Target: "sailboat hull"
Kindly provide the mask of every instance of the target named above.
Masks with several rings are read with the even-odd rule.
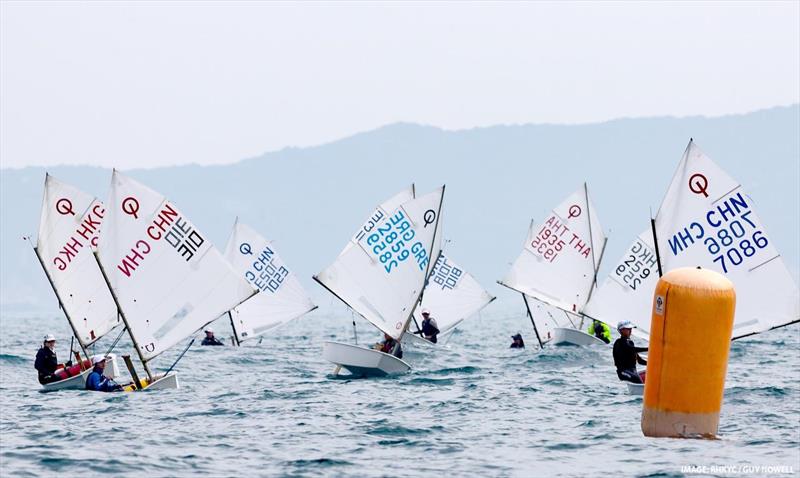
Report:
[[[567,345],[580,346],[601,345],[605,346],[607,344],[598,338],[588,334],[580,330],[571,328],[555,328],[553,331],[553,336],[552,343],[555,345]]]
[[[645,384],[637,384],[630,382],[626,382],[627,388],[628,388],[628,392],[630,395],[639,396],[643,396],[644,388]]]
[[[86,379],[93,369],[89,367],[79,374],[59,381],[42,385],[42,391],[47,392],[62,390],[81,390],[85,389]],[[114,379],[119,375],[119,369],[117,363],[115,354],[107,354],[106,367],[104,371],[104,376]]]
[[[349,344],[334,342],[324,342],[323,347],[323,358],[345,369],[353,375],[360,377],[377,377],[408,372],[412,368],[409,364],[398,358],[380,351]]]
[[[157,374],[155,380],[151,383],[147,381],[147,379],[142,380],[143,384],[143,390],[137,390],[131,383],[123,387],[123,391],[129,392],[153,390],[153,391],[157,390],[178,389],[179,385],[178,377],[176,372],[171,372],[168,374]]]

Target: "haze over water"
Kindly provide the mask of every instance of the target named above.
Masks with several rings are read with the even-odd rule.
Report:
[[[333,302],[314,313],[241,348],[193,346],[178,365],[181,389],[131,394],[107,394],[72,391],[41,394],[32,361],[41,335],[49,330],[57,334],[59,358],[66,356],[70,334],[65,320],[61,316],[5,315],[0,318],[0,436],[0,473],[4,476],[173,476],[200,473],[216,476],[409,476],[443,474],[458,476],[683,476],[680,466],[768,465],[800,468],[800,333],[796,325],[732,343],[718,440],[645,439],[640,430],[641,398],[630,396],[615,376],[610,348],[556,347],[537,352],[529,322],[522,312],[506,315],[490,307],[465,323],[444,347],[422,354],[407,349],[405,358],[415,368],[408,374],[391,378],[350,380],[332,377],[333,366],[320,357],[323,340],[354,340],[350,314]],[[357,318],[359,344],[377,341],[377,329]],[[509,350],[510,335],[521,330],[529,347],[524,350]],[[177,347],[156,360],[156,368],[167,368],[182,348]],[[129,342],[121,341],[115,353],[132,353]],[[225,321],[215,323],[219,336],[229,335]],[[114,337],[113,331],[96,349],[100,353]]]

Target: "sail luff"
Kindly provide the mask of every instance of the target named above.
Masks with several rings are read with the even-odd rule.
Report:
[[[418,306],[422,303],[424,292],[430,275],[433,270],[433,266],[442,254],[441,247],[440,247],[435,260],[433,262],[429,259],[427,264],[425,273],[423,276],[423,281],[417,298],[407,319],[404,324],[403,330],[406,330],[414,315],[414,312]],[[433,252],[439,232],[439,227],[441,216],[441,211],[445,189],[443,184],[436,216],[436,222],[431,240],[431,245],[429,250]]]

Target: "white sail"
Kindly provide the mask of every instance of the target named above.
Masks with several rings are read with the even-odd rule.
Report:
[[[128,324],[131,337],[138,346],[144,360],[150,360],[250,297],[256,292],[231,266],[211,243],[186,217],[176,206],[160,194],[114,170],[106,217],[97,250],[99,259]]]
[[[506,286],[539,300],[571,312],[579,313],[588,299],[595,280],[595,272],[601,259],[605,238],[594,207],[584,186],[572,194],[556,207],[541,225],[531,223],[523,251],[513,264],[509,272],[501,283]]]
[[[96,247],[101,224],[106,214],[105,206],[100,201],[86,193],[47,174],[45,184],[36,249],[59,297],[66,314],[77,334],[76,338],[85,347],[101,338],[119,323],[116,306],[104,280],[93,254]]]
[[[231,313],[239,341],[251,339],[303,315],[316,308],[295,275],[282,260],[272,244],[251,228],[237,220],[225,249],[224,256],[239,274],[260,292],[233,309]]]
[[[405,329],[424,285],[428,273],[440,251],[441,234],[440,218],[444,186],[430,193],[405,202],[389,214],[377,220],[370,233],[361,235],[357,240],[357,247],[348,247],[337,257],[336,261],[316,276],[316,280],[379,329],[395,338],[399,338]]]
[[[604,322],[613,326],[623,320],[629,320],[637,326],[633,334],[648,340],[651,318],[649,311],[652,304],[654,291],[659,278],[656,255],[653,245],[651,229],[647,229],[640,234],[626,250],[621,259],[612,267],[611,271],[603,283],[594,293],[584,309],[585,315]]]
[[[456,327],[464,320],[468,318],[492,302],[495,298],[478,283],[472,275],[467,272],[450,258],[441,253],[433,268],[424,291],[421,306],[416,308],[414,314],[416,322],[420,325],[423,319],[421,313],[423,309],[428,309],[436,321],[441,334],[446,333]]]
[[[386,200],[376,207],[372,214],[365,220],[360,228],[356,232],[350,242],[347,243],[340,254],[344,254],[348,249],[357,245],[359,241],[367,234],[371,233],[378,223],[385,219],[390,213],[394,211],[402,204],[409,201],[415,197],[415,188],[413,184],[407,188],[402,190]]]
[[[720,272],[733,282],[737,295],[736,310],[733,333],[734,338],[760,332],[800,320],[800,303],[797,287],[754,209],[754,202],[744,191],[739,182],[726,173],[690,141],[656,217],[656,230],[664,272],[683,266],[698,266]],[[649,317],[649,308],[644,314]]]

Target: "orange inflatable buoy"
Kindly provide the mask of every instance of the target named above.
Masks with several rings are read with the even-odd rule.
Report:
[[[733,285],[727,278],[713,271],[693,268],[680,268],[669,272],[659,280],[654,294],[651,324],[651,331],[641,426],[644,435],[652,437],[693,437],[714,438],[717,434],[735,310],[735,293]]]

